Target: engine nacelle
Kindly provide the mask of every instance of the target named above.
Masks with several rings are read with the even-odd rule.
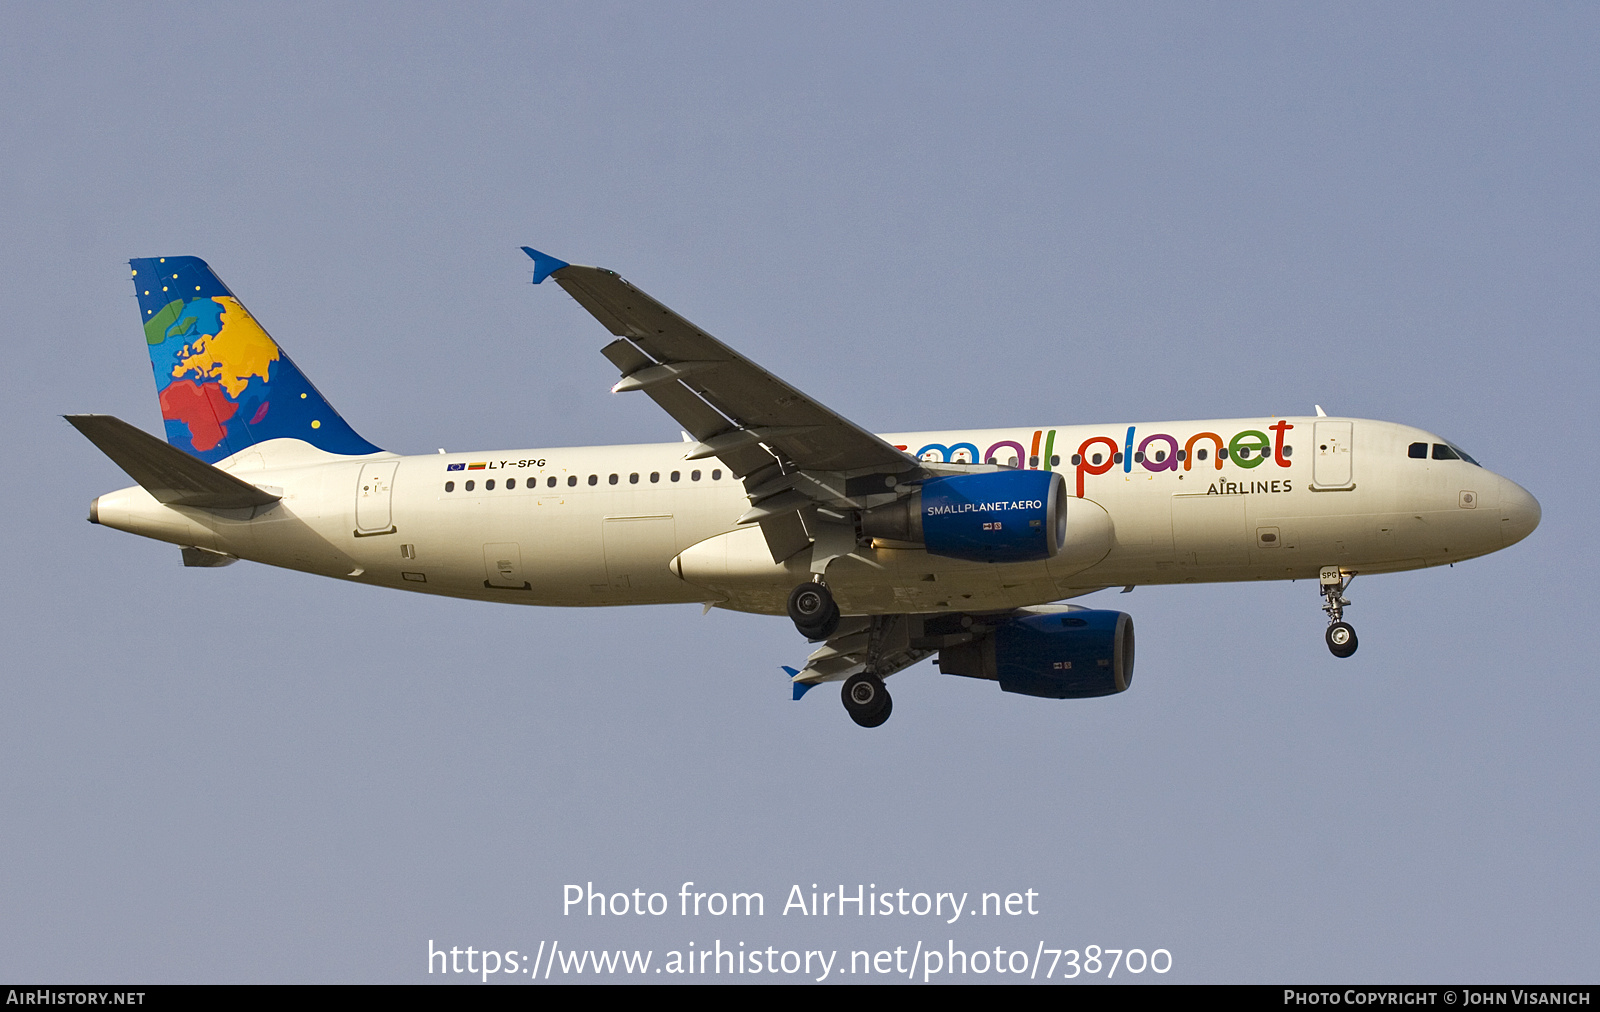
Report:
[[[1010,470],[945,477],[927,481],[909,498],[863,513],[863,529],[869,536],[922,544],[930,554],[972,561],[995,562],[1032,562],[1055,558],[1065,541],[1067,496],[1065,481],[1059,473],[1034,470]]]
[[[995,627],[990,633],[970,643],[941,649],[938,666],[945,673],[997,680],[1004,691],[1051,698],[1087,698],[1124,692],[1131,684],[1134,660],[1134,632],[1131,616],[1117,611],[1081,609],[1041,614],[1020,614]]]

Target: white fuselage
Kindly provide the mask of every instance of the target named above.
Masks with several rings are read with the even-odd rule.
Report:
[[[1368,574],[1445,564],[1495,551],[1526,536],[1539,523],[1539,504],[1517,484],[1464,460],[1411,457],[1411,444],[1443,444],[1431,433],[1398,424],[1344,418],[1302,417],[898,434],[883,438],[927,460],[988,460],[1062,471],[1069,490],[1066,545],[1054,559],[1035,563],[990,564],[942,558],[915,546],[877,541],[829,567],[827,580],[844,614],[996,610],[1059,600],[1111,585],[1315,578],[1324,566]],[[775,564],[759,527],[733,523],[750,506],[741,484],[715,459],[685,461],[686,444],[651,444],[416,456],[335,457],[292,440],[275,440],[231,457],[218,466],[283,498],[269,507],[233,512],[164,506],[138,486],[99,497],[92,512],[97,522],[136,534],[272,565],[400,589],[509,603],[567,606],[710,602],[733,609],[781,614],[790,588],[808,578],[808,552]]]

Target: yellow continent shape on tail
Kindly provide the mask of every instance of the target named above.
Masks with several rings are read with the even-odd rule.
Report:
[[[236,298],[216,295],[212,300],[222,306],[221,325],[217,334],[201,337],[186,348],[173,372],[176,379],[192,372],[205,379],[217,380],[232,399],[237,399],[247,385],[251,376],[259,376],[264,381],[268,381],[270,364],[280,358],[279,347]]]

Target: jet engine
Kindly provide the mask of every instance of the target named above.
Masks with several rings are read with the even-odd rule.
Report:
[[[930,554],[972,561],[995,562],[1031,562],[1055,558],[1066,539],[1067,493],[1064,478],[1058,473],[1033,470],[1009,470],[952,476],[927,481],[909,497],[862,513],[862,531],[870,537],[923,545]]]
[[[937,662],[943,673],[998,680],[1003,691],[1052,698],[1086,698],[1124,692],[1131,684],[1134,660],[1134,628],[1129,614],[1106,610],[1076,609],[1058,612],[1017,614],[970,642],[942,648]]]

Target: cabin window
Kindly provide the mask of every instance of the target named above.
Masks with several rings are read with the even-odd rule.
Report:
[[[1050,458],[1050,463],[1052,467],[1059,466],[1061,461],[1060,455],[1052,455]]]
[[[1102,463],[1103,457],[1102,453],[1094,453],[1091,459],[1092,464],[1097,466]]]
[[[475,482],[472,480],[465,481],[464,490],[469,492],[475,490]]]
[[[1036,455],[1030,455],[1029,460],[1029,468],[1037,468],[1039,464],[1039,457]]]
[[[1180,449],[1176,451],[1176,459],[1179,461],[1183,461],[1187,459],[1187,451]]]
[[[1124,459],[1124,454],[1120,451],[1118,451],[1113,454],[1113,463],[1122,463]]]
[[[619,480],[619,474],[613,473],[609,475],[608,483],[612,485],[616,485]]]
[[[711,474],[712,480],[719,480],[722,476],[722,471],[719,469],[714,469]]]
[[[1166,451],[1162,450],[1159,450],[1155,452],[1154,460],[1158,463],[1163,462],[1166,458]]]
[[[640,477],[638,473],[630,473],[629,480],[630,484],[638,484]]]
[[[1217,451],[1218,458],[1223,460],[1227,459],[1229,455],[1229,451],[1227,447],[1219,447]]]
[[[444,485],[444,491],[447,493],[453,492],[456,484],[452,481],[447,481]]]
[[[1075,467],[1081,465],[1082,459],[1080,454],[1073,454],[1070,460],[1071,465]]]
[[[680,479],[681,472],[677,471],[670,472],[670,481],[674,482],[678,482]]]
[[[577,485],[577,475],[570,475],[567,482],[569,487]],[[550,482],[554,484],[555,479],[553,477]]]
[[[701,471],[697,470],[691,471],[690,477],[691,481],[699,481],[701,478]]]
[[[516,478],[509,478],[506,483],[507,490],[515,489],[517,482]],[[535,481],[529,480],[530,487]]]
[[[660,472],[652,472],[650,476],[650,483],[659,483],[660,479]]]
[[[496,483],[494,479],[490,479],[485,482],[485,491],[494,490]]]
[[[1143,463],[1145,460],[1145,454],[1141,451],[1135,451],[1134,456],[1134,462],[1139,463]]]
[[[1446,444],[1438,443],[1434,443],[1432,449],[1432,459],[1437,460],[1455,460],[1460,459],[1453,449]]]
[[[1282,449],[1282,456],[1287,459],[1292,456],[1292,446],[1285,445]]]
[[[1236,452],[1239,460],[1249,459],[1252,450],[1248,447],[1239,447]]]
[[[1203,461],[1208,459],[1209,451],[1207,448],[1202,447],[1196,451],[1196,459]]]
[[[588,483],[591,487],[597,485],[598,481],[598,475],[591,474],[588,478]]]

